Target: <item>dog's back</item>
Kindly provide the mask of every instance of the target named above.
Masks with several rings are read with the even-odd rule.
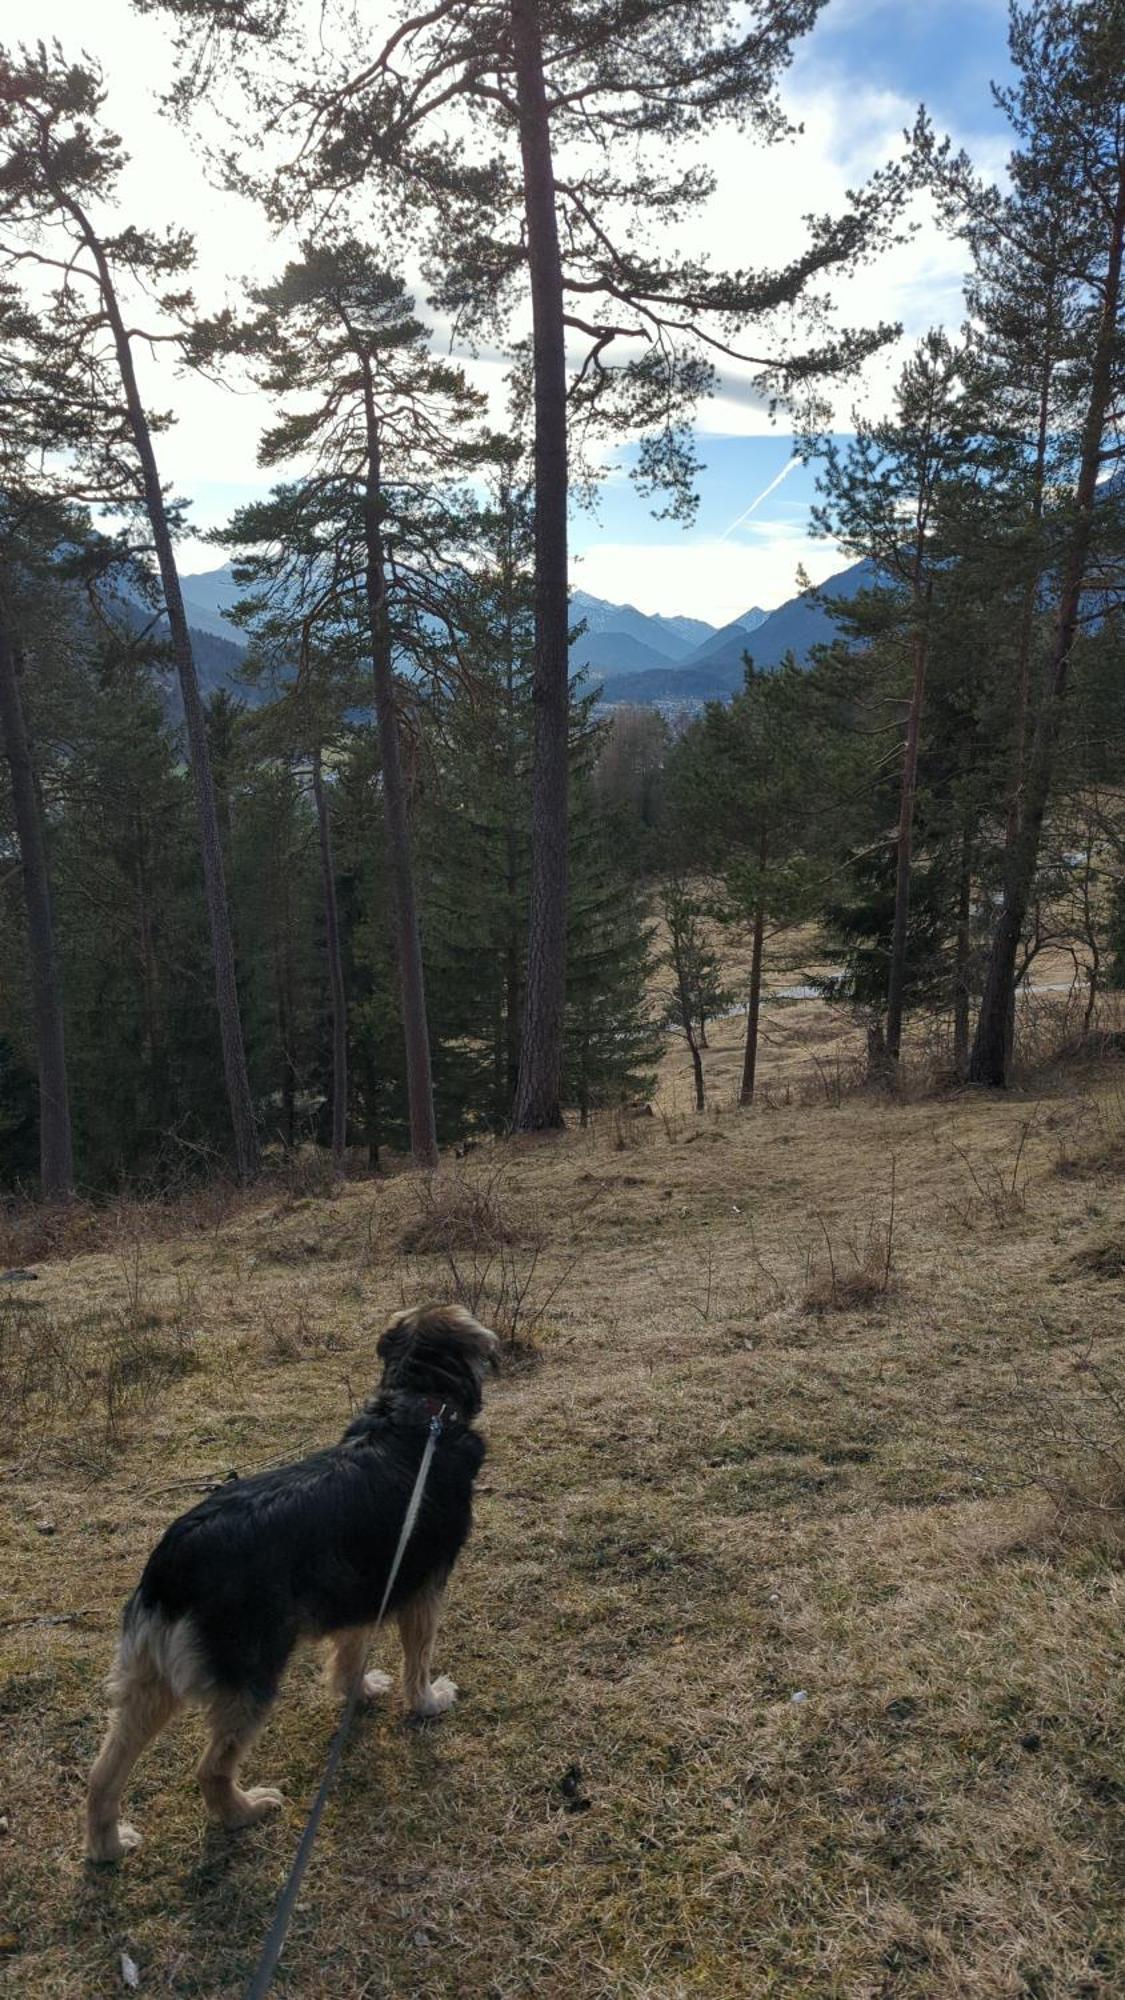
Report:
[[[429,1428],[424,1412],[390,1409],[365,1412],[339,1444],[295,1463],[226,1484],[171,1524],[151,1554],[124,1618],[135,1648],[145,1627],[155,1632],[190,1621],[197,1688],[178,1686],[181,1700],[208,1686],[244,1689],[264,1701],[271,1699],[296,1641],[369,1624],[377,1614]],[[432,1462],[420,1513],[388,1602],[391,1613],[451,1570],[471,1528],[472,1484],[486,1451],[481,1437],[461,1422],[444,1429]]]

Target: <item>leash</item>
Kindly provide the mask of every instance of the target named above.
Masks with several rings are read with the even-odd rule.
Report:
[[[285,1942],[324,1809],[356,1709],[366,1669],[365,1658],[348,1693],[339,1722],[332,1737],[320,1786],[309,1814],[288,1877],[275,1908],[255,1971],[245,1990],[244,2000],[263,2000],[269,1989]],[[443,1428],[440,1413],[431,1416],[428,1435],[376,1621],[380,1626],[407,1546],[416,1523],[432,1458]]]

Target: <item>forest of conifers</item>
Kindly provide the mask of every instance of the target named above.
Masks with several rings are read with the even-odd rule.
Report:
[[[1016,992],[1046,947],[1071,954],[1088,1033],[1104,989],[1125,977],[1125,313],[1125,5],[1034,0],[1011,11],[1010,160],[996,184],[920,116],[897,157],[806,230],[782,269],[755,268],[752,217],[725,270],[667,249],[660,226],[708,200],[699,136],[732,119],[769,145],[787,137],[775,88],[823,0],[444,0],[416,12],[325,0],[312,33],[304,0],[137,0],[175,33],[179,67],[170,107],[207,145],[212,170],[291,236],[273,280],[204,313],[169,188],[141,215],[121,204],[122,148],[104,117],[104,79],[78,50],[0,47],[0,1188],[49,1194],[174,1186],[209,1171],[254,1178],[267,1150],[314,1143],[336,1162],[407,1149],[421,1165],[472,1132],[543,1129],[646,1094],[668,1028],[696,1047],[708,1015],[746,1008],[742,1101],[752,1100],[762,969],[777,936],[811,924],[839,967],[832,994],[864,1020],[873,1081],[890,1090],[922,1022],[951,1078],[1001,1088],[1018,1060]],[[784,409],[819,480],[818,529],[868,572],[869,587],[835,606],[835,640],[768,673],[747,667],[745,691],[690,718],[608,709],[569,670],[567,510],[624,440],[643,493],[691,526],[698,404],[736,364]],[[205,694],[176,558],[187,515],[160,472],[169,413],[147,408],[136,364],[154,349],[271,399],[259,460],[278,482],[213,537],[237,568],[244,681]],[[964,323],[932,329],[904,359],[889,413],[831,435],[830,403],[899,329],[836,324],[832,285],[900,240],[921,198],[965,246]],[[431,319],[511,356],[506,411],[489,406],[431,332]],[[715,940],[726,925],[750,944],[749,991],[729,992]]]

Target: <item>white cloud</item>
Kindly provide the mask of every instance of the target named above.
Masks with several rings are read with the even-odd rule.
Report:
[[[759,522],[753,543],[743,544],[695,535],[678,544],[650,545],[620,542],[594,544],[572,567],[572,584],[593,594],[667,616],[692,615],[718,625],[734,620],[755,605],[770,610],[796,593],[799,564],[817,584],[846,566],[848,559],[833,544],[811,538],[799,524]]]
[[[122,183],[125,208],[140,223],[173,219],[195,232],[199,253],[198,295],[211,307],[243,283],[274,271],[291,244],[276,240],[254,206],[209,187],[200,158],[158,103],[172,71],[168,27],[160,15],[139,17],[125,0],[41,0],[34,31],[59,38],[70,53],[86,48],[104,64],[108,87],[107,117],[119,128],[133,160]],[[841,208],[848,189],[897,152],[917,107],[895,92],[828,86],[817,68],[814,82],[790,76],[781,95],[804,134],[783,147],[763,148],[727,126],[709,136],[705,156],[718,181],[706,213],[684,224],[680,246],[708,256],[715,267],[769,268],[787,263],[804,239],[803,216]],[[165,363],[140,354],[146,389],[153,404],[174,409],[181,421],[158,442],[162,474],[179,493],[199,494],[198,525],[214,524],[223,492],[263,478],[254,465],[258,434],[269,413],[264,399],[199,381],[172,378]],[[638,580],[626,589],[607,574],[604,548],[587,556],[582,581],[590,589],[596,564],[611,596],[631,595],[647,607],[719,614],[719,600],[734,614],[760,594],[773,603],[790,593],[779,569],[751,571],[745,589],[731,563],[767,560],[767,544],[717,546],[694,533],[674,548],[616,547]],[[918,234],[845,281],[832,283],[842,324],[864,325],[880,319],[902,319],[909,340],[937,321],[958,324],[963,249],[942,236],[932,212],[922,206]],[[724,362],[720,392],[700,411],[700,435],[757,436],[776,428],[749,386],[749,371]],[[901,343],[870,366],[861,393],[869,408],[885,407],[905,350]],[[494,419],[504,419],[503,368],[494,355],[466,362],[472,379],[489,392]],[[845,384],[837,398],[835,422],[846,428],[857,387]],[[215,562],[215,552],[194,541],[184,548],[188,568]],[[999,168],[1001,148],[973,148],[983,167]],[[841,7],[862,16],[870,0],[836,0],[837,25]],[[823,563],[824,544],[810,544],[812,569]]]

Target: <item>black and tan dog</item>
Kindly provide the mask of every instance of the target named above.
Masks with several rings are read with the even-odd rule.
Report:
[[[115,1861],[141,1837],[119,1817],[122,1791],[137,1758],[182,1704],[203,1708],[210,1735],[197,1773],[209,1813],[228,1828],[249,1825],[283,1803],[276,1789],[240,1789],[238,1767],[266,1717],[293,1649],[302,1638],[329,1638],[334,1650],[333,1679],[343,1695],[357,1678],[378,1612],[433,1416],[442,1423],[420,1511],[389,1601],[402,1640],[404,1696],[416,1716],[435,1717],[453,1704],[457,1691],[451,1680],[431,1680],[431,1661],[443,1588],[470,1529],[472,1487],[486,1448],[471,1424],[481,1407],[483,1377],[496,1352],[496,1336],[457,1306],[399,1312],[378,1340],[383,1376],[377,1391],[337,1444],[291,1465],[227,1483],[171,1525],[150,1556],[137,1589],[126,1605],[109,1690],[113,1707],[109,1730],[89,1779],[86,1854],[95,1861]],[[388,1676],[369,1672],[362,1687],[369,1699],[388,1689]]]

